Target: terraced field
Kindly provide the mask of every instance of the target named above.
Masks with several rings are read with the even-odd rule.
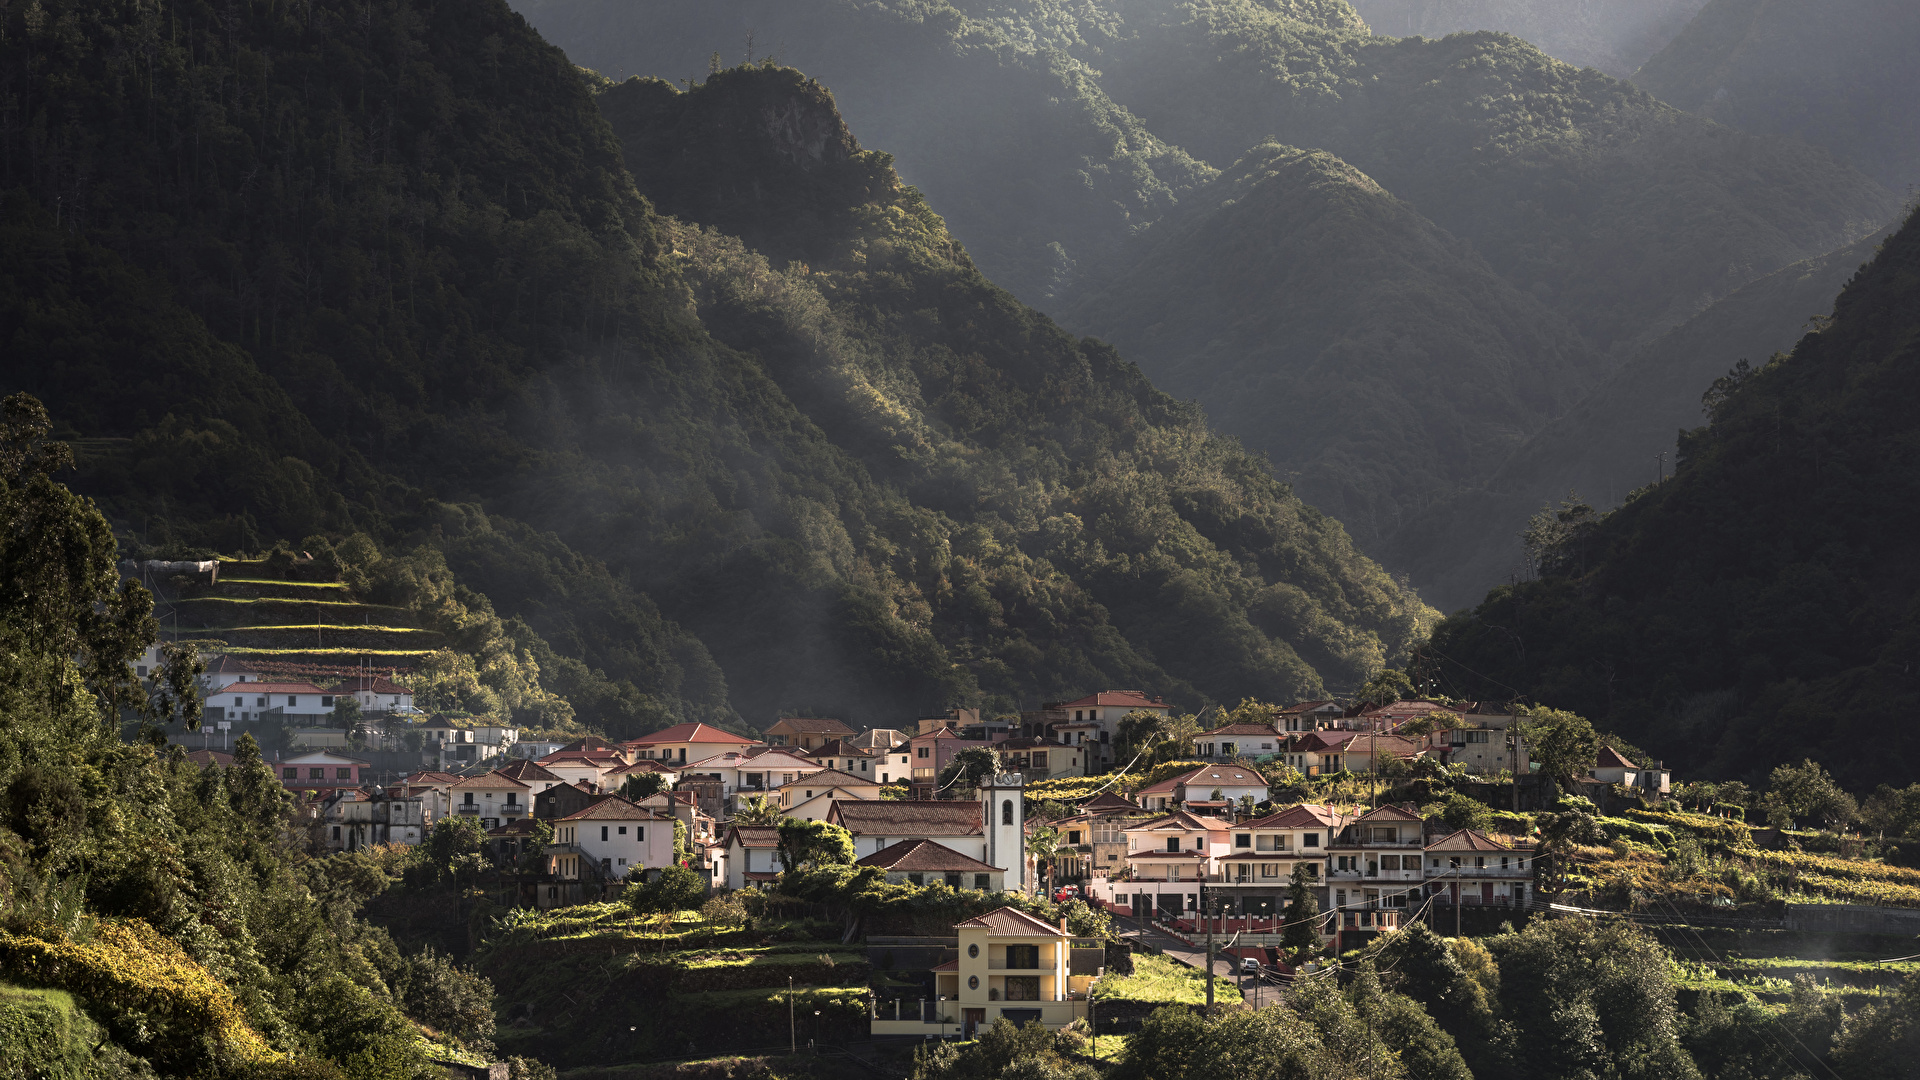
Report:
[[[270,576],[265,563],[223,560],[215,583],[178,584],[155,582],[163,631],[175,640],[198,642],[236,656],[284,662],[343,666],[367,659],[383,667],[413,666],[442,645],[441,635],[422,626],[407,609],[360,602],[343,583],[287,580]]]

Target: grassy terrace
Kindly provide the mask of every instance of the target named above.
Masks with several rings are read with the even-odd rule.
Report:
[[[278,579],[233,577],[223,576],[218,579],[219,584],[242,584],[282,586],[317,589],[346,591],[347,587],[344,583],[332,582],[309,582]]]
[[[215,627],[205,628],[202,633],[223,633],[253,631],[316,631],[329,632],[352,631],[378,631],[396,633],[428,634],[436,632],[416,627],[405,627],[370,624],[287,624]]]
[[[259,597],[200,596],[173,601],[178,604],[233,604],[238,605],[261,604],[293,604],[334,607],[364,608],[377,610],[406,611],[407,609],[397,606],[366,603],[352,600],[334,599],[299,599]]]
[[[432,655],[433,649],[379,649],[336,647],[280,648],[265,648],[238,646],[223,646],[220,651],[228,654],[266,657],[277,656],[335,656],[348,658],[355,657],[375,656],[420,658]],[[196,640],[192,635],[183,633],[181,640],[190,642]]]
[[[1207,998],[1204,976],[1197,970],[1163,956],[1141,953],[1134,956],[1134,973],[1128,976],[1108,975],[1099,979],[1092,994],[1096,1001],[1134,1001],[1173,1004],[1204,1004]],[[1215,977],[1215,1002],[1232,1002],[1242,999],[1239,991],[1231,980]]]

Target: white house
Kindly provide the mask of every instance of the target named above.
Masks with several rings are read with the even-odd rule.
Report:
[[[1165,718],[1171,710],[1171,705],[1158,697],[1151,697],[1138,690],[1106,690],[1071,701],[1043,703],[1038,726],[1043,730],[1026,732],[1035,735],[1049,735],[1076,746],[1088,746],[1086,769],[1090,774],[1113,763],[1113,747],[1120,721],[1129,713],[1139,711]]]
[[[462,779],[451,786],[452,813],[457,816],[477,818],[484,830],[490,830],[510,821],[531,816],[533,789],[527,784],[497,771]]]
[[[757,740],[735,735],[717,728],[699,723],[682,723],[638,739],[623,742],[619,745],[639,758],[684,764],[705,759],[732,750],[738,750],[758,744]]]
[[[876,780],[852,775],[838,770],[823,769],[802,776],[780,788],[780,798],[788,816],[807,821],[825,820],[835,802],[851,800],[880,800],[880,786]]]
[[[777,856],[778,830],[775,826],[734,826],[729,829],[722,846],[721,867],[717,875],[728,889],[737,889],[762,885],[773,880],[782,870]]]
[[[372,676],[358,676],[343,680],[329,689],[335,697],[352,697],[364,712],[392,713],[413,711],[414,701],[412,691],[388,678],[376,675]]]
[[[723,800],[730,800],[737,795],[776,793],[784,786],[806,775],[821,771],[823,766],[809,758],[787,750],[771,749],[753,755],[740,751],[729,751],[680,767],[682,780],[718,782],[722,785],[721,793]]]
[[[333,711],[336,696],[309,681],[251,681],[226,684],[208,695],[205,702],[207,718],[212,720],[241,721],[258,721],[271,719],[294,725],[317,725]]]
[[[609,796],[555,822],[554,842],[549,848],[553,873],[563,880],[578,880],[595,874],[606,881],[619,881],[635,868],[663,868],[674,864],[674,820],[670,813],[643,807],[617,796]]]
[[[1597,763],[1591,774],[1595,779],[1603,782],[1637,788],[1664,796],[1670,792],[1670,773],[1657,762],[1650,766],[1637,766],[1611,747],[1607,746],[1601,749],[1597,757]]]
[[[1255,802],[1268,801],[1269,790],[1266,780],[1259,773],[1235,765],[1221,764],[1201,767],[1175,776],[1141,789],[1134,794],[1141,806],[1158,810],[1170,809],[1189,802],[1218,800],[1234,803],[1249,795]]]
[[[888,883],[920,886],[943,881],[949,888],[1001,891],[1004,881],[1004,871],[931,840],[922,839],[902,841],[857,861],[856,867],[875,867],[882,870]]]

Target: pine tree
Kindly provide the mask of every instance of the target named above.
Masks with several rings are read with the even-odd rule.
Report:
[[[1319,919],[1320,910],[1306,874],[1305,864],[1297,864],[1293,870],[1284,919],[1285,927],[1282,940],[1289,951],[1307,952],[1316,949],[1320,946]]]

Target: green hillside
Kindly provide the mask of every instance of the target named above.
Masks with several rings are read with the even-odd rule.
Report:
[[[1331,156],[1266,143],[1129,245],[1109,270],[1087,276],[1061,317],[1076,325],[1099,326],[1121,350],[1139,360],[1171,394],[1197,399],[1213,421],[1271,459],[1310,503],[1342,520],[1364,546],[1379,545],[1431,502],[1485,479],[1532,432],[1569,407],[1600,369],[1600,362],[1547,307],[1497,276],[1464,244],[1438,229],[1357,170]]]
[[[1913,59],[1920,46],[1920,7],[1903,0],[1710,0],[1683,32],[1633,75],[1634,82],[1665,102],[1749,132],[1791,135],[1829,151],[1897,192],[1920,183],[1920,113],[1912,105],[1920,93],[1920,76]]]
[[[48,139],[15,139],[0,327],[16,354],[54,360],[8,370],[9,386],[38,393],[84,449],[79,482],[149,551],[260,551],[280,538],[305,547],[364,531],[386,552],[432,551],[506,628],[584,720],[625,736],[674,716],[723,718],[812,705],[860,724],[972,701],[1001,707],[1098,685],[1137,685],[1186,699],[1309,696],[1404,656],[1430,613],[1252,459],[1105,346],[1076,340],[989,283],[921,198],[845,132],[825,93],[788,69],[726,71],[681,99],[652,84],[652,118],[613,111],[626,139],[680,162],[678,170],[638,170],[649,195],[690,218],[713,217],[683,182],[784,192],[764,216],[720,219],[776,252],[779,232],[812,264],[769,263],[732,237],[660,215],[636,187],[586,78],[501,5],[428,8],[394,0],[348,13],[259,11],[221,23],[211,9],[139,59],[111,44],[145,25],[137,7],[111,7],[21,33],[9,49],[63,34],[20,87],[22,112]],[[830,182],[790,192],[763,108],[798,119],[842,159]],[[672,119],[730,112],[751,116],[724,144]]]
[[[1434,634],[1432,656],[1449,684],[1473,693],[1515,692],[1584,713],[1691,774],[1752,774],[1786,757],[1822,760],[1854,788],[1910,779],[1917,730],[1908,720],[1919,701],[1911,658],[1916,594],[1914,421],[1911,405],[1920,389],[1920,219],[1910,218],[1840,295],[1833,312],[1784,357],[1715,384],[1710,424],[1681,438],[1677,473],[1595,524],[1571,527],[1565,542],[1547,554],[1540,579],[1494,590],[1478,608],[1443,621]]]
[[[1616,78],[1626,78],[1682,31],[1706,0],[1611,0],[1602,4],[1570,0],[1353,0],[1353,6],[1377,35],[1441,37],[1457,32],[1498,31],[1523,39],[1553,57],[1578,67],[1594,67]]]
[[[1374,37],[1346,0],[1059,3],[1055,1],[719,0],[522,0],[521,10],[576,61],[610,76],[700,80],[716,50],[727,64],[753,47],[820,78],[865,141],[894,153],[902,177],[922,189],[987,275],[1086,334],[1117,342],[1156,384],[1201,401],[1220,430],[1268,453],[1317,508],[1345,522],[1366,552],[1395,557],[1418,540],[1398,533],[1430,502],[1477,489],[1502,463],[1498,448],[1519,446],[1607,372],[1721,297],[1780,268],[1839,249],[1887,225],[1899,202],[1880,185],[1800,142],[1748,136],[1663,105],[1631,84],[1561,63],[1513,37],[1483,32],[1438,39]],[[1194,204],[1211,206],[1213,176],[1268,140],[1332,154],[1393,195],[1412,224],[1348,250],[1344,219],[1302,228],[1237,212],[1243,250],[1229,297],[1204,297],[1170,277],[1157,285],[1138,259],[1179,246],[1154,232],[1190,229]],[[1238,392],[1256,378],[1287,380],[1286,409],[1330,422],[1378,400],[1393,426],[1302,454],[1260,404],[1272,397]],[[1332,310],[1273,304],[1212,325],[1163,298],[1207,303],[1277,297],[1303,285],[1333,300]],[[1419,568],[1428,579],[1475,576],[1489,554],[1477,548]],[[1394,397],[1415,386],[1446,391],[1414,424]],[[1325,357],[1307,381],[1294,380],[1299,351]],[[1391,270],[1397,292],[1368,276],[1387,262],[1425,268]],[[1176,312],[1151,332],[1141,307]]]
[[[1521,537],[1532,514],[1575,493],[1599,509],[1610,509],[1672,467],[1676,433],[1701,423],[1700,393],[1743,358],[1755,365],[1788,348],[1818,319],[1831,312],[1835,296],[1861,265],[1872,258],[1882,237],[1877,235],[1816,259],[1796,263],[1736,290],[1642,350],[1572,408],[1519,447],[1480,487],[1463,491],[1419,513],[1381,556],[1396,568],[1404,568],[1424,597],[1445,612],[1478,604],[1488,589],[1527,571]]]

